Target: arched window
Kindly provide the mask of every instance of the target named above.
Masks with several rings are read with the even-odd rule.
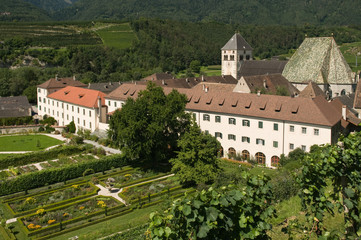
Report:
[[[276,167],[279,166],[279,162],[280,158],[277,156],[272,156],[271,161],[271,165]]]
[[[265,155],[263,153],[259,152],[257,152],[255,156],[256,158],[257,163],[260,164],[265,164]]]
[[[346,91],[347,90],[343,89],[342,88],[341,95],[346,95]]]
[[[243,150],[242,153],[242,159],[245,160],[249,160],[250,159],[250,155],[249,151],[245,150]]]
[[[231,146],[228,150],[228,154],[229,158],[234,158],[236,155],[236,150],[232,147]]]

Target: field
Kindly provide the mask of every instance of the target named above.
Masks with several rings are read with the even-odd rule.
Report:
[[[35,151],[42,150],[55,145],[62,144],[63,142],[59,140],[47,136],[41,135],[20,135],[18,136],[1,136],[0,139],[0,152],[3,151],[3,152],[10,151]]]
[[[95,30],[102,40],[104,45],[110,47],[112,47],[120,49],[124,49],[130,47],[132,43],[136,38],[136,37],[129,25],[129,23],[125,23],[121,24],[113,25],[102,26]]]
[[[0,41],[2,41],[10,38],[14,38],[18,37],[25,38],[29,41],[31,46],[46,47],[62,47],[74,45],[97,45],[102,43],[100,38],[93,32],[89,30],[90,25],[84,24],[74,24],[56,23],[28,24],[24,23],[20,24],[14,23],[0,23]]]
[[[361,69],[361,42],[356,42],[352,43],[346,43],[341,46],[340,49],[344,56],[347,62],[353,71],[360,71]],[[357,68],[356,65],[356,55],[357,57]]]

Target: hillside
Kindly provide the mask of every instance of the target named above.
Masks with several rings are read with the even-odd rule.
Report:
[[[361,21],[361,5],[360,0],[321,0],[317,1],[301,0],[276,0],[272,1],[260,0],[200,0],[196,1],[182,0],[172,0],[174,1],[160,0],[145,1],[137,0],[80,0],[70,7],[59,11],[53,17],[58,20],[79,20],[112,19],[136,19],[140,17],[170,19],[186,21],[212,21],[230,23],[255,24],[265,24],[298,25],[309,24],[340,25],[359,24]]]
[[[29,3],[25,2],[22,0],[0,0],[0,21],[24,21],[22,22],[29,21],[46,21],[51,20],[48,13],[45,11]]]
[[[78,0],[23,0],[32,4],[49,12],[53,12],[70,6],[75,2]]]

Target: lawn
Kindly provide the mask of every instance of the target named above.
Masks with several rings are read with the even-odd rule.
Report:
[[[157,205],[142,209],[138,209],[128,214],[114,218],[110,220],[100,223],[86,227],[80,229],[51,239],[54,240],[59,240],[68,239],[71,237],[78,236],[80,240],[89,240],[98,239],[101,237],[107,236],[117,232],[123,231],[130,228],[147,223],[149,220],[149,215],[150,213],[158,210],[159,212],[162,208],[162,205]]]
[[[0,152],[13,151],[34,151],[43,150],[49,147],[63,143],[62,141],[43,135],[18,135],[16,136],[1,136],[0,139]]]
[[[9,156],[15,155],[13,154],[1,154],[0,152],[0,160],[8,157]]]
[[[132,42],[132,41],[136,39],[136,37],[132,29],[130,28],[129,23],[124,23],[122,24],[112,25],[108,27],[104,27],[97,30],[96,29],[96,33],[100,36],[102,40],[104,45],[107,46],[116,48],[121,49],[129,48],[131,46]]]
[[[354,72],[360,70],[361,70],[361,42],[355,42],[353,43],[346,43],[340,46],[340,49],[343,54],[344,57],[351,68]],[[356,65],[356,54],[357,56],[357,68]]]

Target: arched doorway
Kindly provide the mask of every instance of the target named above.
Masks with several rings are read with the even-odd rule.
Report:
[[[260,164],[265,164],[265,155],[261,152],[257,152],[255,156],[256,158],[257,163]]]
[[[236,150],[232,147],[231,146],[228,150],[228,157],[233,159],[234,157],[235,159],[236,154]]]
[[[242,160],[244,160],[245,161],[250,159],[250,155],[249,151],[245,150],[243,150],[242,153]]]
[[[279,166],[279,162],[280,158],[277,156],[272,156],[271,161],[271,165],[277,167]]]

